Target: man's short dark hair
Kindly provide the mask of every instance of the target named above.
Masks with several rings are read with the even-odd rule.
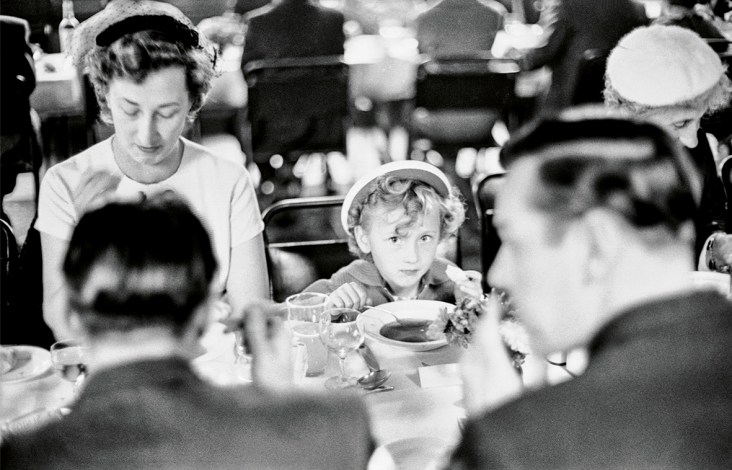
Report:
[[[501,153],[501,161],[507,169],[518,160],[526,158],[539,158],[538,176],[539,182],[533,196],[534,206],[556,218],[558,222],[569,221],[596,207],[604,207],[619,213],[629,223],[639,229],[665,228],[675,235],[687,221],[692,221],[696,215],[701,192],[701,179],[690,157],[684,148],[662,129],[651,123],[615,118],[588,119],[575,121],[547,118],[528,125],[506,144]]]
[[[126,331],[149,326],[165,326],[180,334],[199,306],[206,301],[217,264],[212,250],[209,236],[199,220],[184,202],[169,197],[148,199],[140,203],[113,203],[85,214],[74,230],[64,262],[63,270],[69,289],[69,307],[78,314],[87,330],[92,334],[114,331]]]

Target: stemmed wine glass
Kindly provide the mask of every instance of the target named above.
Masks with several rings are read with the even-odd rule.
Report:
[[[50,347],[51,357],[51,361],[54,371],[61,377],[66,380],[74,383],[74,392],[76,395],[87,374],[87,356],[86,349],[79,341],[73,340],[64,340],[55,343]]]
[[[320,338],[326,346],[339,357],[340,375],[329,378],[325,383],[327,389],[334,390],[356,386],[356,378],[348,376],[345,369],[345,361],[348,353],[356,350],[364,340],[364,333],[359,327],[356,320],[359,314],[357,310],[346,308],[335,308],[324,311],[320,317]]]

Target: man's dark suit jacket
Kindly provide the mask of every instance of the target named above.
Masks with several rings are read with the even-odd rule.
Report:
[[[571,104],[576,85],[581,58],[584,51],[590,49],[600,49],[609,52],[625,34],[637,27],[648,23],[642,8],[633,0],[562,0],[557,7],[556,20],[547,43],[544,47],[531,51],[525,58],[523,66],[527,69],[535,69],[547,65],[552,73],[551,85],[541,111],[550,111],[563,108]]]
[[[415,21],[418,43],[420,52],[427,53],[434,56],[467,54],[480,51],[490,51],[498,31],[503,28],[505,9],[498,3],[492,0],[485,1],[477,0],[442,0],[418,15]]]
[[[0,55],[2,62],[0,69],[0,129],[1,133],[0,146],[0,167],[2,171],[2,196],[9,193],[15,188],[17,173],[33,170],[33,147],[34,132],[31,119],[30,96],[36,85],[35,71],[31,48],[29,44],[29,25],[26,20],[9,16],[0,16]]]
[[[314,72],[320,82],[332,84],[323,91],[321,87],[309,88],[309,97],[298,96],[302,101],[315,104],[307,107],[288,98],[277,97],[282,106],[291,111],[264,117],[256,117],[250,107],[251,135],[255,161],[260,165],[263,180],[269,179],[272,169],[267,163],[272,154],[279,153],[288,158],[287,152],[301,150],[327,151],[345,149],[344,117],[348,109],[347,80],[339,67],[331,67],[326,71],[279,69],[275,71],[267,71],[259,76],[282,81],[294,81],[293,87],[298,88],[312,81]],[[309,0],[284,0],[280,3],[269,5],[251,12],[247,17],[248,28],[246,34],[242,67],[255,60],[323,56],[339,56],[344,54],[345,35],[343,30],[344,15],[336,10],[322,7]],[[339,95],[338,102],[334,103],[331,95]]]
[[[629,310],[606,326],[591,344],[589,365],[583,375],[568,382],[532,393],[467,423],[462,442],[454,453],[451,469],[521,468],[526,469],[713,469],[732,468],[732,306],[716,293],[703,292],[659,301]]]
[[[280,3],[269,5],[251,12],[247,17],[248,28],[246,33],[243,64],[260,59],[340,55],[344,53],[345,36],[343,31],[344,17],[340,11],[322,7],[308,0],[284,0]]]
[[[218,470],[239,469],[365,469],[372,449],[368,418],[363,404],[356,398],[330,394],[326,397],[277,397],[263,393],[253,387],[220,389],[201,381],[182,358],[133,363],[104,371],[90,376],[71,414],[61,420],[29,434],[10,438],[2,444],[2,469],[96,469],[153,469],[157,470],[204,469]]]

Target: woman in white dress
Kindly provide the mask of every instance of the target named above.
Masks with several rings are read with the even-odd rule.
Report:
[[[65,288],[61,274],[61,263],[73,229],[84,212],[112,200],[138,199],[171,191],[188,203],[210,233],[219,266],[214,288],[225,295],[232,308],[238,310],[251,299],[268,297],[268,279],[262,234],[263,226],[252,182],[244,166],[216,156],[203,147],[180,136],[187,122],[193,119],[202,105],[214,74],[215,54],[182,13],[160,8],[155,2],[126,2],[114,10],[106,9],[88,20],[74,36],[76,50],[84,51],[86,66],[100,106],[102,119],[114,126],[115,133],[112,137],[49,169],[41,184],[38,219],[35,226],[41,234],[43,257],[44,319],[59,340],[69,336],[60,319],[65,309]]]

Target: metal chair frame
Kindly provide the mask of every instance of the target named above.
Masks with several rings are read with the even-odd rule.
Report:
[[[323,208],[339,208],[344,202],[344,196],[323,196],[321,197],[307,197],[281,200],[266,208],[262,214],[265,226],[264,237],[268,270],[270,274],[270,285],[272,298],[277,301],[282,301],[288,296],[298,292],[291,292],[283,290],[280,270],[285,268],[277,264],[277,253],[287,252],[304,258],[311,263],[317,276],[310,281],[325,278],[329,278],[333,273],[353,260],[358,259],[348,249],[348,236],[338,236],[314,240],[305,240],[273,242],[267,230],[277,215]]]
[[[495,188],[489,188],[489,185],[494,185],[505,176],[505,172],[497,173],[487,174],[482,177],[477,179],[473,187],[473,195],[479,217],[481,229],[481,268],[483,275],[483,288],[486,293],[491,289],[488,283],[487,275],[495,259],[500,248],[501,242],[500,238],[493,224],[495,191]]]

